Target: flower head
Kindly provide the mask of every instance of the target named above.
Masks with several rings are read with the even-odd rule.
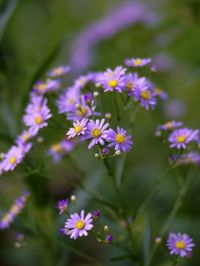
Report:
[[[58,213],[62,214],[67,210],[68,206],[68,199],[64,199],[66,200],[59,200],[57,203],[56,207],[60,212]]]
[[[43,94],[50,91],[58,90],[59,86],[60,86],[60,82],[57,80],[47,80],[46,82],[38,81],[36,83],[33,88],[33,96],[34,94],[34,93],[39,94]]]
[[[58,163],[62,157],[68,153],[74,148],[75,144],[75,142],[73,141],[64,139],[59,142],[55,143],[48,149],[47,153],[48,155],[53,157],[53,161],[56,163]]]
[[[177,149],[181,149],[181,148],[185,149],[187,144],[198,139],[199,131],[200,130],[194,130],[186,128],[180,128],[182,129],[177,129],[173,131],[170,135],[168,139],[170,143],[170,147],[172,148],[176,147]]]
[[[87,230],[88,231],[91,230],[93,228],[92,219],[92,214],[90,213],[87,214],[85,218],[84,215],[84,210],[82,210],[80,214],[80,215],[76,213],[70,215],[70,216],[69,220],[68,218],[65,224],[65,228],[69,230],[66,234],[71,236],[70,237],[70,238],[75,239],[84,235],[87,236],[88,234]]]
[[[126,59],[125,61],[125,65],[129,66],[130,67],[141,67],[151,63],[153,61],[149,58],[143,58],[145,59],[137,58],[132,58],[130,59]]]
[[[69,129],[69,131],[67,133],[68,139],[73,138],[77,136],[84,135],[85,133],[86,132],[88,119],[84,118],[82,120],[73,122],[73,127]]]
[[[32,146],[32,144],[30,143],[26,144],[25,144],[17,146],[13,145],[5,155],[3,161],[0,163],[1,167],[1,171],[2,171],[6,172],[10,170],[13,171],[17,165],[21,163],[23,159],[28,152]]]
[[[26,110],[26,114],[24,115],[23,120],[26,126],[28,126],[31,134],[37,134],[37,133],[39,130],[40,129],[47,126],[48,125],[46,121],[47,120],[52,116],[49,109],[47,105],[47,99],[43,99],[42,96],[33,96],[30,103],[27,107]]]
[[[167,241],[167,245],[169,249],[171,255],[178,255],[181,257],[185,257],[189,254],[187,253],[191,253],[193,248],[195,245],[193,242],[192,238],[191,238],[186,234],[176,233],[178,234],[172,233],[170,233]]]
[[[16,142],[19,146],[20,145],[25,143],[33,137],[36,135],[32,133],[34,132],[30,132],[30,130],[25,130],[17,137]]]
[[[116,132],[112,129],[110,129],[107,135],[107,141],[111,143],[107,145],[109,146],[107,147],[114,147],[116,151],[119,151],[128,152],[131,148],[133,144],[132,140],[131,139],[131,135],[127,135],[127,131],[122,128],[117,127],[117,131]]]
[[[74,110],[76,103],[77,105],[80,101],[80,91],[75,87],[71,87],[67,89],[66,89],[59,97],[57,101],[57,106],[60,114],[61,113],[66,113],[70,111],[70,110]]]
[[[55,68],[54,68],[50,70],[47,74],[47,76],[54,78],[59,77],[64,75],[70,71],[70,67],[68,66],[60,66]]]
[[[146,78],[144,77],[139,77],[137,73],[129,73],[126,75],[125,86],[126,90],[128,91],[129,95],[130,96],[134,95],[133,93],[136,88],[139,87],[139,88],[142,87],[146,86],[147,82]]]
[[[122,92],[125,88],[125,76],[126,68],[124,68],[121,66],[117,66],[114,70],[108,69],[97,77],[97,81],[96,85],[98,86],[101,85],[106,93],[106,91],[111,91],[111,92],[115,90],[119,92]]]
[[[135,89],[132,94],[134,96],[135,100],[139,102],[142,107],[145,107],[146,110],[148,110],[150,105],[153,109],[155,107],[156,103],[155,93],[152,91],[151,86],[147,81],[145,85],[144,83],[143,86],[139,86],[136,88]]]
[[[88,122],[86,134],[85,133],[84,139],[92,139],[88,147],[90,149],[96,144],[104,145],[105,141],[107,137],[107,134],[108,130],[106,130],[109,126],[109,124],[107,123],[105,123],[105,119],[100,120],[98,119],[95,121],[91,120]]]
[[[26,201],[29,195],[29,192],[27,191],[25,191],[21,196],[16,199],[14,203],[6,214],[1,218],[0,223],[0,229],[2,230],[8,228],[13,221],[16,216],[17,215],[18,215],[25,206]]]
[[[183,126],[183,123],[182,122],[172,121],[168,121],[170,122],[166,122],[165,124],[159,126],[158,129],[161,130],[168,131],[173,130],[182,126]]]

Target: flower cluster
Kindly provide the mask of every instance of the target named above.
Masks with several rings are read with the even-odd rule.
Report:
[[[170,148],[175,148],[177,154],[173,154],[173,160],[175,160],[177,164],[187,164],[191,163],[199,165],[200,163],[200,155],[198,151],[198,145],[200,140],[200,136],[199,134],[200,132],[197,128],[196,130],[190,129],[184,126],[183,122],[171,121],[159,126],[158,127],[156,131],[156,136],[160,137],[161,138],[165,141],[167,140],[169,144]]]
[[[1,218],[0,223],[0,229],[2,230],[8,228],[12,222],[13,222],[15,218],[22,210],[25,206],[27,199],[29,195],[29,192],[27,191],[25,191],[21,196],[16,199],[14,203],[6,214]]]
[[[144,107],[147,111],[150,107],[154,109],[157,103],[157,98],[166,99],[166,93],[157,88],[156,86],[145,77],[140,75],[136,72],[129,72],[124,66],[118,66],[114,69],[110,69],[110,68],[103,72],[92,72],[80,77],[74,81],[73,85],[63,90],[59,96],[56,102],[58,108],[58,112],[66,115],[67,120],[72,121],[72,125],[66,133],[68,140],[75,142],[89,140],[88,148],[92,149],[94,146],[98,148],[99,155],[102,159],[106,156],[113,156],[122,152],[129,152],[133,144],[132,137],[127,133],[126,129],[122,128],[117,124],[115,130],[111,128],[107,116],[98,110],[101,103],[98,97],[99,93],[114,93],[114,97],[117,97],[116,93],[123,97],[124,101],[124,109],[128,105],[133,107],[138,106]],[[49,149],[48,153],[54,156],[55,161],[60,158],[60,155],[64,149],[59,144]],[[140,59],[142,63],[140,67],[148,63],[152,63],[150,59]]]

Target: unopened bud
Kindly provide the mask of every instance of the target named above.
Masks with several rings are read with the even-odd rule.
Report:
[[[93,94],[94,97],[98,97],[99,95],[99,94],[96,90]]]
[[[105,115],[106,119],[110,119],[112,115],[110,114],[112,113],[106,113]]]
[[[80,104],[76,103],[78,104],[75,104],[75,108],[78,109],[80,108]]]
[[[104,231],[108,231],[109,229],[109,228],[106,224],[104,227]]]
[[[100,155],[97,153],[95,153],[95,158],[100,158]]]
[[[44,138],[40,136],[37,137],[37,142],[40,143],[42,143],[44,140]]]
[[[116,156],[119,156],[121,153],[118,149],[115,153]]]
[[[72,195],[70,199],[71,199],[72,202],[76,202],[76,196],[74,195]]]

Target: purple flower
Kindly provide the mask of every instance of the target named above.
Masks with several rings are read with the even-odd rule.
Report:
[[[57,143],[55,143],[48,149],[47,153],[48,155],[53,157],[53,161],[56,163],[58,163],[63,156],[71,151],[74,147],[75,146],[75,142],[70,140],[65,140],[65,139]]]
[[[132,96],[135,89],[135,88],[139,87],[143,87],[146,86],[147,82],[146,78],[144,77],[142,77],[140,78],[137,73],[129,73],[126,75],[125,86],[126,90],[128,91],[130,96]]]
[[[192,250],[195,245],[193,242],[192,238],[191,238],[186,234],[176,233],[178,234],[173,233],[170,233],[167,241],[167,245],[169,249],[170,253],[170,255],[178,255],[181,257],[185,257],[189,254],[191,254]]]
[[[54,68],[50,70],[47,74],[47,76],[52,77],[52,78],[59,77],[64,75],[70,71],[70,67],[68,66],[61,66]]]
[[[26,115],[24,115],[23,120],[26,126],[28,126],[31,134],[37,134],[37,133],[39,130],[40,129],[47,126],[48,125],[46,121],[47,120],[52,116],[48,107],[47,106],[47,99],[43,99],[42,96],[33,96],[31,99],[31,103],[27,106],[26,111]]]
[[[130,67],[141,67],[151,63],[153,61],[149,58],[146,59],[145,57],[144,59],[138,58],[132,58],[130,59],[126,59],[125,61],[125,65],[129,66]]]
[[[30,139],[36,135],[31,132],[29,131],[31,130],[25,130],[17,137],[16,142],[16,144],[20,145],[25,143]]]
[[[21,211],[25,206],[25,204],[29,195],[29,193],[30,192],[26,191],[21,196],[16,199],[14,203],[6,214],[1,218],[0,223],[0,229],[2,230],[8,228],[15,218]]]
[[[43,94],[50,91],[58,90],[59,86],[60,86],[60,82],[57,80],[47,80],[46,82],[38,81],[36,83],[33,88],[33,95],[34,93]]]
[[[79,89],[83,89],[88,83],[90,80],[91,82],[91,77],[93,77],[89,74],[82,76],[79,77],[79,78],[75,80],[74,85],[75,87]]]
[[[56,207],[60,212],[58,213],[62,214],[67,210],[68,206],[68,199],[64,199],[66,200],[59,200],[56,206]]]
[[[94,101],[91,101],[90,107],[88,104],[85,100],[84,94],[80,100],[80,104],[76,104],[67,114],[67,119],[70,120],[80,120],[84,118],[90,117],[92,114],[97,115],[99,114],[95,112],[95,106],[96,108]]]
[[[182,129],[177,129],[171,133],[168,139],[170,143],[170,147],[172,148],[176,147],[177,149],[181,149],[181,148],[185,149],[187,144],[192,141],[198,140],[199,130],[193,130],[186,128],[180,128]]]
[[[73,87],[71,87],[67,89],[60,95],[58,100],[57,101],[57,106],[60,114],[61,113],[66,113],[71,110],[74,110],[76,103],[77,105],[80,101],[80,92],[77,88]]]
[[[111,236],[110,234],[106,236],[106,242],[111,243],[113,240],[112,234]]]
[[[105,123],[105,119],[99,120],[98,118],[96,121],[90,120],[88,123],[86,134],[85,133],[84,139],[88,139],[92,138],[92,139],[88,147],[90,149],[96,144],[101,143],[99,144],[104,145],[105,141],[107,137],[108,130],[106,130],[109,126],[109,124],[107,123]]]
[[[112,129],[110,129],[107,135],[107,136],[106,140],[111,143],[107,145],[109,146],[107,147],[115,147],[115,150],[118,151],[128,152],[131,148],[133,144],[132,140],[131,139],[131,135],[127,135],[127,131],[122,128],[117,127],[117,132],[116,132]]]
[[[86,132],[88,119],[84,118],[82,120],[73,122],[73,127],[69,129],[69,131],[67,133],[68,139],[73,138],[77,136],[84,135],[85,133]]]
[[[92,213],[92,218],[96,219],[100,218],[101,213],[100,210],[94,210]]]
[[[24,157],[28,152],[32,146],[32,144],[28,143],[29,144],[25,144],[17,146],[12,146],[8,152],[5,155],[3,160],[0,164],[1,171],[2,171],[6,172],[10,170],[13,171],[17,165],[21,163]]]
[[[124,68],[121,66],[117,66],[114,70],[108,69],[104,72],[101,74],[99,74],[99,76],[97,79],[97,86],[101,85],[106,93],[106,91],[111,91],[111,92],[115,90],[119,92],[122,92],[125,88],[125,76],[126,68]]]
[[[153,91],[157,97],[158,97],[162,100],[167,100],[168,98],[168,94],[164,91],[157,87],[155,87]]]
[[[183,126],[183,123],[182,122],[172,121],[168,121],[170,122],[166,122],[166,123],[157,127],[159,128],[157,129],[166,131],[173,130],[182,126]]]
[[[146,110],[148,110],[150,105],[153,109],[155,107],[156,103],[155,93],[153,93],[151,89],[150,84],[147,83],[143,86],[139,86],[135,88],[132,95],[134,96],[135,100],[139,102],[142,107],[145,107]]]
[[[188,154],[184,154],[180,156],[180,157],[177,161],[178,164],[195,164],[199,166],[200,166],[200,154],[196,152],[189,152]]]
[[[67,233],[68,236],[69,234],[71,239],[76,239],[84,235],[87,236],[88,234],[87,230],[88,231],[91,230],[93,228],[92,221],[92,214],[90,213],[87,214],[85,218],[84,215],[84,210],[82,210],[80,214],[80,215],[76,213],[70,215],[70,216],[69,220],[68,218],[65,224],[65,228],[70,230]]]

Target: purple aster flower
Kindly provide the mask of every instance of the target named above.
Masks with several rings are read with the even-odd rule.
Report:
[[[92,138],[92,139],[88,147],[90,149],[96,144],[104,145],[105,141],[107,138],[107,136],[108,130],[106,130],[109,126],[109,124],[107,123],[105,123],[105,119],[99,120],[98,118],[96,121],[90,120],[88,123],[87,130],[85,135],[83,139],[88,139]]]
[[[181,148],[185,149],[187,144],[198,139],[199,131],[200,130],[193,130],[186,128],[180,128],[182,129],[177,129],[171,133],[168,139],[170,143],[170,147],[172,148],[176,147],[177,149],[181,149]]]
[[[68,66],[58,66],[58,67],[51,69],[47,74],[47,76],[54,78],[59,77],[64,75],[70,71],[70,67]]]
[[[15,218],[21,211],[25,206],[25,204],[29,195],[29,192],[27,191],[25,191],[21,196],[16,199],[14,203],[6,214],[1,218],[0,223],[0,230],[2,230],[8,228]]]
[[[189,254],[187,253],[191,253],[193,248],[195,245],[193,242],[192,238],[191,238],[186,234],[176,233],[178,234],[172,233],[170,233],[167,241],[167,245],[169,249],[170,253],[170,255],[178,255],[181,257],[185,257]]]
[[[155,95],[158,97],[162,100],[167,100],[168,98],[168,94],[164,91],[157,87],[155,87],[153,91],[154,91]]]
[[[56,208],[60,211],[59,214],[63,214],[65,211],[66,213],[66,211],[68,207],[68,199],[64,199],[66,200],[59,200],[57,203]]]
[[[23,159],[28,152],[32,146],[32,144],[30,143],[26,144],[25,144],[17,146],[12,146],[9,151],[5,154],[3,161],[1,163],[1,170],[5,172],[9,171],[9,170],[13,171],[17,165],[21,163]]]
[[[111,92],[115,90],[119,92],[122,92],[125,88],[125,76],[126,68],[124,68],[121,66],[117,66],[114,70],[108,69],[104,72],[101,74],[99,74],[99,76],[97,79],[97,86],[101,85],[106,93],[106,91],[111,91]]]
[[[26,142],[36,135],[37,134],[33,134],[32,132],[29,131],[31,130],[25,130],[17,137],[16,142],[16,144],[19,145],[26,143]]]
[[[112,234],[111,236],[110,234],[106,236],[106,242],[111,243],[113,240]]]
[[[96,219],[100,218],[101,213],[100,210],[94,210],[92,213],[92,218]]]
[[[188,154],[184,154],[180,156],[181,157],[177,160],[177,164],[195,164],[199,166],[200,166],[200,154],[196,152],[189,152]]]
[[[151,63],[153,61],[149,58],[143,58],[145,59],[137,58],[132,58],[130,59],[126,59],[125,61],[125,65],[129,66],[130,67],[141,67]]]
[[[122,128],[117,127],[117,132],[116,132],[112,129],[110,129],[107,135],[107,136],[106,140],[111,143],[107,145],[109,146],[107,147],[114,147],[116,151],[119,151],[128,152],[131,148],[133,144],[132,140],[131,139],[131,135],[127,135],[127,131]]]
[[[90,103],[94,98],[92,94],[93,93],[88,92],[84,94],[83,95],[83,96],[85,103]]]
[[[76,121],[73,123],[73,127],[69,129],[69,132],[68,130],[67,135],[69,139],[72,138],[76,137],[77,136],[84,135],[85,133],[86,132],[88,119],[84,118],[83,119],[79,121]]]
[[[142,107],[145,107],[146,110],[148,110],[150,105],[153,109],[155,107],[156,103],[155,93],[151,90],[151,84],[146,83],[144,86],[139,86],[135,88],[132,95],[134,96],[135,100],[139,102]]]
[[[90,213],[87,214],[85,218],[84,215],[84,210],[82,210],[80,214],[80,215],[76,213],[70,215],[70,216],[69,220],[68,218],[65,224],[65,228],[70,230],[67,233],[68,236],[69,234],[71,239],[76,239],[84,235],[87,236],[88,234],[87,230],[88,231],[91,230],[93,228],[92,221],[92,214]]]
[[[42,96],[33,96],[31,99],[31,103],[27,106],[26,111],[26,115],[24,115],[23,120],[26,126],[28,126],[31,134],[37,134],[37,133],[39,130],[40,129],[47,126],[48,125],[46,121],[47,120],[52,117],[52,116],[48,107],[47,106],[47,99],[43,99]]]
[[[65,139],[57,143],[55,143],[48,149],[47,153],[48,155],[53,157],[53,161],[56,163],[58,163],[62,157],[68,153],[74,148],[75,144],[75,142],[70,140],[65,140]]]
[[[161,130],[168,131],[173,130],[175,129],[183,126],[183,123],[182,122],[172,121],[168,121],[170,122],[166,122],[165,124],[158,126],[158,129]]]
[[[74,85],[75,87],[79,89],[83,89],[88,83],[90,80],[91,82],[91,77],[93,77],[89,74],[91,73],[88,74],[83,76],[80,76],[79,78],[75,80]]]
[[[130,96],[133,95],[133,91],[138,87],[142,87],[146,86],[147,81],[145,77],[142,77],[140,78],[137,73],[129,73],[126,75],[125,86],[126,90],[128,91]]]
[[[71,110],[74,110],[75,106],[75,105],[80,103],[80,93],[79,89],[78,89],[74,87],[71,87],[67,89],[60,95],[58,100],[57,101],[57,106],[60,114],[61,113],[66,113]]]
[[[43,94],[50,91],[58,90],[59,86],[60,86],[60,82],[57,80],[47,80],[46,82],[38,81],[36,83],[33,88],[33,96],[34,94],[34,93],[41,94]]]

